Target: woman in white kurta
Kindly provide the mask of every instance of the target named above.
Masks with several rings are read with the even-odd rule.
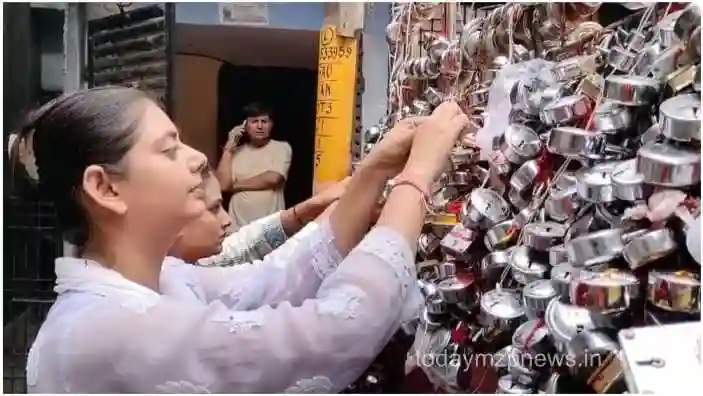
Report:
[[[33,114],[20,137],[32,136],[42,191],[55,201],[59,217],[73,243],[80,247],[82,258],[59,258],[56,263],[58,297],[30,352],[26,371],[30,393],[151,393],[334,392],[343,389],[363,371],[402,322],[416,314],[413,243],[420,232],[429,185],[434,181],[466,119],[455,104],[447,103],[417,129],[408,122],[393,129],[355,175],[328,221],[300,238],[293,238],[256,265],[225,268],[196,267],[164,257],[180,229],[204,210],[200,171],[205,162],[204,156],[180,142],[170,119],[154,104],[135,90],[116,88],[84,90],[58,99]],[[409,159],[376,227],[365,236],[372,210],[389,177],[399,172],[413,144]]]

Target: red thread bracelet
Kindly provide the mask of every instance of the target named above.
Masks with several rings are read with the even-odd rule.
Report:
[[[302,228],[305,224],[300,218],[297,213],[296,208],[296,206],[294,206],[290,209],[292,209],[292,213],[294,218]]]

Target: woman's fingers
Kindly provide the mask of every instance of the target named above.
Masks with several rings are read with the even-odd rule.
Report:
[[[465,113],[461,112],[450,119],[449,124],[449,129],[453,136],[457,139],[462,132],[470,127],[470,122],[468,117]]]
[[[404,121],[408,121],[416,125],[420,125],[430,120],[430,116],[414,116],[404,119]]]
[[[454,143],[458,141],[461,134],[469,125],[468,117],[462,112],[442,120],[438,127],[439,128],[427,128],[427,133],[431,133],[433,137],[440,140],[442,144],[451,147]]]
[[[422,128],[418,128],[418,132],[413,140],[413,144],[436,146],[436,151],[435,155],[440,156],[444,155],[444,151],[451,149],[452,145],[458,140],[462,131],[468,128],[469,124],[469,119],[455,102],[445,102],[438,106],[430,117],[426,117],[423,121]],[[428,147],[425,149],[433,150]]]
[[[432,117],[444,119],[448,119],[453,117],[459,114],[463,114],[463,112],[459,106],[455,101],[445,101],[438,106],[432,113]]]
[[[466,129],[469,129],[470,125],[468,117],[466,115],[456,102],[451,101],[445,102],[438,106],[432,114],[432,119],[437,122],[441,133],[451,135],[447,137],[457,140],[461,132]]]
[[[403,127],[398,129],[414,129],[424,124],[430,120],[430,116],[415,116],[406,118],[398,122],[397,126],[401,126]],[[396,127],[392,128],[396,130]]]

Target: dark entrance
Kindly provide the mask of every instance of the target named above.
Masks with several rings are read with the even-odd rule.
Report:
[[[218,148],[225,144],[229,130],[234,126],[243,121],[244,117],[242,110],[245,105],[251,102],[264,102],[274,110],[274,127],[272,134],[274,139],[288,142],[292,148],[293,156],[285,191],[286,204],[289,207],[310,197],[312,191],[315,119],[316,71],[296,68],[235,66],[224,63],[220,70],[218,85]],[[218,153],[218,159],[221,154],[221,147]]]

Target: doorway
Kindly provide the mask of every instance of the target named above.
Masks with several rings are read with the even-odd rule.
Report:
[[[285,190],[286,207],[290,207],[310,197],[312,192],[315,124],[315,110],[317,74],[315,70],[301,68],[236,66],[224,63],[220,68],[218,80],[218,97],[217,128],[218,158],[227,139],[227,135],[233,126],[242,122],[244,118],[242,109],[250,102],[264,103],[272,108],[274,123],[271,138],[288,142],[292,149],[293,155]]]

